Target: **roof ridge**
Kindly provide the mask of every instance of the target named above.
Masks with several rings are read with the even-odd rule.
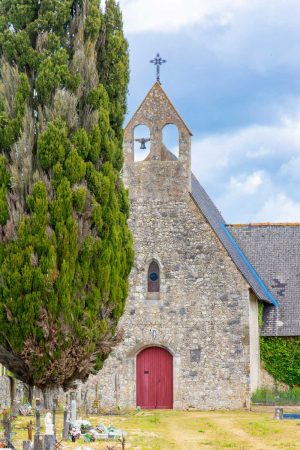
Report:
[[[233,227],[237,227],[235,228],[242,227],[254,227],[273,226],[277,226],[281,227],[286,226],[300,226],[300,222],[260,222],[256,223],[250,223],[230,224],[226,224],[226,226]]]

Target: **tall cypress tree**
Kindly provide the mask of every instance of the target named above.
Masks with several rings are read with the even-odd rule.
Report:
[[[123,312],[128,288],[127,280],[133,261],[132,238],[127,226],[128,210],[128,198],[120,177],[122,165],[122,125],[126,108],[126,96],[128,81],[128,48],[123,35],[121,13],[115,0],[106,0],[105,13],[100,10],[99,0],[0,0],[0,44],[1,66],[0,107],[0,361],[22,381],[41,388],[58,386],[70,388],[76,380],[86,380],[89,374],[98,371],[109,353],[118,340],[117,323]]]

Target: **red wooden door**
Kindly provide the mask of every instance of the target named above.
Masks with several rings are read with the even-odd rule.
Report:
[[[137,389],[137,406],[147,409],[173,409],[173,358],[171,354],[163,348],[157,347],[150,347],[140,352],[137,357],[136,371]]]

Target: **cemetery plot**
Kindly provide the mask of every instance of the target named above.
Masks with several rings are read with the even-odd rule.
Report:
[[[106,450],[110,448],[117,450],[122,450],[122,444],[118,435],[107,440],[105,434],[113,430],[121,430],[125,432],[123,448],[139,450],[171,450],[202,449],[215,450],[227,448],[232,448],[238,450],[300,450],[300,420],[278,420],[274,418],[274,408],[257,408],[253,411],[217,411],[213,412],[161,410],[149,411],[124,411],[119,415],[93,415],[83,418],[79,428],[85,431],[74,443],[70,440],[62,440],[64,417],[64,411],[58,408],[55,421],[56,435],[59,443],[57,449],[63,450],[80,449]],[[21,450],[23,441],[28,439],[28,426],[29,420],[33,420],[34,433],[36,429],[36,419],[32,418],[19,416],[12,424],[13,443],[16,449]],[[85,440],[84,435],[89,433],[91,427],[102,435],[102,439],[98,439],[94,442]],[[45,416],[42,412],[40,423],[40,433],[45,434]],[[297,411],[294,406],[290,411]],[[284,409],[288,414],[289,408]]]

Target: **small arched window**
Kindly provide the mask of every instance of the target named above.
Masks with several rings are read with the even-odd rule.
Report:
[[[160,290],[160,271],[158,263],[154,261],[152,261],[149,266],[148,271],[148,292],[159,292]]]

